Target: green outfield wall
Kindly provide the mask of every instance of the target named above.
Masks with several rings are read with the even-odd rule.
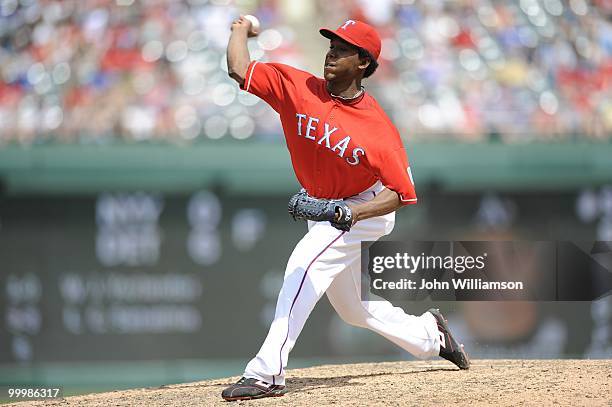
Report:
[[[0,149],[0,280],[0,385],[63,385],[66,394],[193,381],[239,374],[268,331],[288,256],[305,231],[305,223],[292,221],[286,211],[287,196],[298,188],[284,145],[244,142],[176,146],[147,144],[95,146],[43,145],[27,148],[10,146]],[[608,185],[612,185],[612,144],[527,144],[523,145],[410,143],[408,150],[420,200],[419,204],[400,212],[390,241],[471,240],[608,240]],[[399,304],[412,314],[436,306],[452,317],[466,346],[474,358],[610,358],[610,342],[612,303],[609,296],[600,302],[438,303],[429,300]],[[326,299],[319,302],[291,357],[290,368],[337,362],[404,360],[409,356],[379,335],[343,324]],[[480,317],[488,311],[499,323]],[[540,270],[526,261],[528,273]],[[596,187],[585,195],[584,187]]]
[[[230,193],[260,194],[265,193],[286,193],[296,189],[297,184],[290,165],[289,156],[284,145],[243,142],[239,143],[207,143],[184,146],[146,144],[93,146],[81,145],[45,145],[30,147],[7,146],[0,150],[0,179],[4,192],[10,195],[34,193],[53,194],[92,194],[105,190],[149,190],[170,193],[183,193],[202,188],[221,188]],[[515,145],[491,144],[456,144],[412,143],[408,148],[413,174],[420,188],[432,187],[449,191],[468,191],[490,189],[502,191],[525,190],[569,190],[591,185],[596,186],[612,182],[612,143],[519,144]]]

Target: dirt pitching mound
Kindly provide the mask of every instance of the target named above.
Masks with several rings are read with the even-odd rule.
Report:
[[[188,406],[240,405],[257,406],[285,405],[311,407],[325,405],[356,406],[374,405],[385,406],[436,406],[459,405],[479,406],[484,405],[508,406],[525,405],[546,406],[551,405],[574,406],[612,406],[612,360],[473,360],[471,370],[461,372],[445,361],[427,362],[404,362],[323,366],[303,369],[289,370],[287,382],[289,393],[282,397],[230,403],[224,401],[219,397],[223,388],[236,381],[238,377],[150,388],[77,396],[55,401],[21,403],[17,405],[56,406]]]

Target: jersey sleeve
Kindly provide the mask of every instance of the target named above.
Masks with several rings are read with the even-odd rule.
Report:
[[[240,88],[259,97],[270,105],[276,111],[280,113],[280,110],[283,105],[291,100],[292,96],[296,93],[296,84],[304,72],[287,65],[278,63],[267,63],[256,61],[252,61],[248,67],[244,83]]]
[[[417,204],[417,198],[412,175],[407,156],[404,148],[400,147],[395,149],[388,153],[375,158],[370,164],[374,171],[385,187],[398,193],[401,205]]]

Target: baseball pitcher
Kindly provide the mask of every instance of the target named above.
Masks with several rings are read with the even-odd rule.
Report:
[[[331,42],[325,58],[323,79],[283,64],[251,61],[247,45],[248,37],[258,35],[249,18],[241,17],[233,23],[227,50],[228,74],[245,90],[263,99],[279,114],[295,175],[303,189],[290,199],[288,210],[293,219],[308,220],[308,231],[294,249],[288,261],[272,324],[260,351],[247,365],[242,378],[222,392],[224,400],[243,400],[284,395],[285,391],[285,369],[289,355],[311,311],[324,293],[340,316],[349,324],[373,330],[420,359],[441,356],[463,369],[469,369],[469,357],[449,331],[446,320],[437,309],[432,309],[419,316],[410,315],[386,301],[360,301],[360,243],[364,240],[373,241],[393,231],[396,209],[418,203],[407,156],[398,131],[374,98],[365,91],[361,81],[376,72],[382,41],[374,28],[360,21],[348,20],[335,30],[321,29],[320,33]]]

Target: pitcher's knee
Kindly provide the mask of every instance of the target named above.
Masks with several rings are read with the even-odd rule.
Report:
[[[361,315],[360,313],[350,313],[342,312],[344,313],[339,313],[340,317],[342,318],[344,322],[348,323],[350,325],[362,328],[367,328],[367,324],[366,320],[365,315]]]

